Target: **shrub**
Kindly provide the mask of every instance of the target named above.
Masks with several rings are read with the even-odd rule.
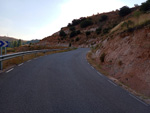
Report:
[[[100,34],[102,29],[101,28],[102,27],[97,28],[96,31],[97,35]]]
[[[81,28],[85,28],[91,25],[93,25],[93,24],[92,20],[91,20],[85,19],[87,20],[82,21],[80,25]]]
[[[71,45],[73,44],[69,43],[69,47],[73,46]]]
[[[120,66],[123,64],[122,61],[119,61],[118,64]]]
[[[90,35],[92,33],[90,31],[86,31],[86,36]]]
[[[87,18],[83,17],[79,18],[81,19],[74,19],[71,24],[70,22],[68,25],[68,27],[74,26],[79,24]]]
[[[62,29],[59,34],[59,36],[64,37],[66,36],[66,34]]]
[[[80,30],[77,30],[76,33],[77,35],[81,33]]]
[[[103,34],[105,34],[109,33],[110,28],[107,28],[103,29]]]
[[[145,1],[147,2],[142,3],[141,7],[140,8],[141,11],[145,12],[150,11],[150,0]]]
[[[130,20],[128,20],[128,21],[123,23],[121,26],[122,27],[124,27],[129,28],[134,25],[134,22]]]
[[[128,15],[130,12],[131,14],[131,9],[127,6],[122,6],[124,7],[120,8],[119,15],[122,17]]]
[[[73,26],[68,29],[71,31],[75,31],[75,27]]]
[[[104,52],[100,57],[100,61],[103,62],[104,62],[106,54]]]
[[[133,16],[138,18],[141,14],[141,11],[138,11],[134,12]]]
[[[101,22],[105,21],[109,18],[108,17],[107,15],[102,15],[100,19],[98,20]]]
[[[78,36],[75,40],[76,42],[80,40],[80,38]]]
[[[72,31],[70,35],[70,39],[71,38],[77,35],[76,31]]]
[[[67,26],[67,27],[71,27],[72,25],[70,22]]]
[[[71,38],[78,35],[79,33],[80,35],[80,30],[76,31],[72,31],[70,35],[70,39]]]
[[[74,42],[74,39],[72,39],[71,42]]]

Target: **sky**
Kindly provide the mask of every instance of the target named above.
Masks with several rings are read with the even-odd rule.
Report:
[[[135,3],[136,4],[140,5],[142,3],[146,1],[147,0],[0,0],[0,36],[6,36],[13,37],[24,40],[41,39],[45,37],[49,36],[58,31],[63,27],[67,26],[69,22],[70,23],[71,23],[73,19],[77,19],[81,17],[85,17],[90,16],[94,14],[112,11],[118,9],[119,9],[123,6],[133,7]]]

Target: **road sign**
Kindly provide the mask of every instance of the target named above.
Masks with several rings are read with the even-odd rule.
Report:
[[[8,41],[0,41],[0,47],[8,47]]]

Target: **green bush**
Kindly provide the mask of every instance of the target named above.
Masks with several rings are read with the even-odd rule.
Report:
[[[76,33],[77,35],[81,33],[80,30],[77,30]]]
[[[131,27],[134,25],[134,22],[130,20],[128,20],[128,21],[123,23],[121,26],[122,27],[130,28]]]
[[[70,39],[71,38],[78,35],[79,33],[80,35],[80,30],[76,31],[72,31],[70,35]]]
[[[74,39],[72,39],[71,42],[74,42]]]
[[[106,54],[104,52],[100,57],[100,61],[103,62],[104,62]]]
[[[92,33],[90,31],[86,31],[86,36],[90,35]]]
[[[102,15],[100,19],[98,20],[101,22],[105,21],[109,18],[108,17],[107,15]]]
[[[97,35],[100,34],[102,29],[101,28],[102,27],[97,28],[96,31]]]
[[[103,34],[105,34],[109,33],[110,28],[107,28],[103,29]]]
[[[72,31],[70,35],[70,39],[71,38],[77,35],[76,31]]]
[[[80,40],[80,38],[78,36],[75,40],[76,42]]]
[[[80,25],[81,28],[85,28],[91,25],[93,25],[93,24],[92,20],[91,20],[85,19],[87,20],[82,21]]]
[[[150,0],[145,1],[147,2],[142,3],[141,7],[140,8],[141,11],[145,12],[150,11]]]
[[[72,31],[75,31],[75,27],[73,26],[69,28],[71,32]]]
[[[75,26],[79,24],[83,21],[87,19],[84,17],[79,18],[81,19],[74,19],[71,24],[70,22],[67,27]]]
[[[120,8],[119,14],[122,18],[123,17],[131,13],[131,9],[127,6],[122,6],[124,7]]]
[[[141,15],[141,11],[138,11],[134,12],[133,16],[137,18]]]
[[[59,36],[64,37],[66,36],[66,34],[62,29],[59,34]]]
[[[73,46],[71,45],[73,44],[69,43],[69,47]]]

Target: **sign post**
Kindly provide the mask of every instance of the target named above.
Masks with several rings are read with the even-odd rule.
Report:
[[[2,51],[3,49],[1,48],[5,47],[5,53],[6,55],[7,51],[6,47],[8,47],[8,41],[0,41],[1,54],[2,56]],[[0,62],[0,70],[4,69],[3,68],[3,64],[1,60]]]

